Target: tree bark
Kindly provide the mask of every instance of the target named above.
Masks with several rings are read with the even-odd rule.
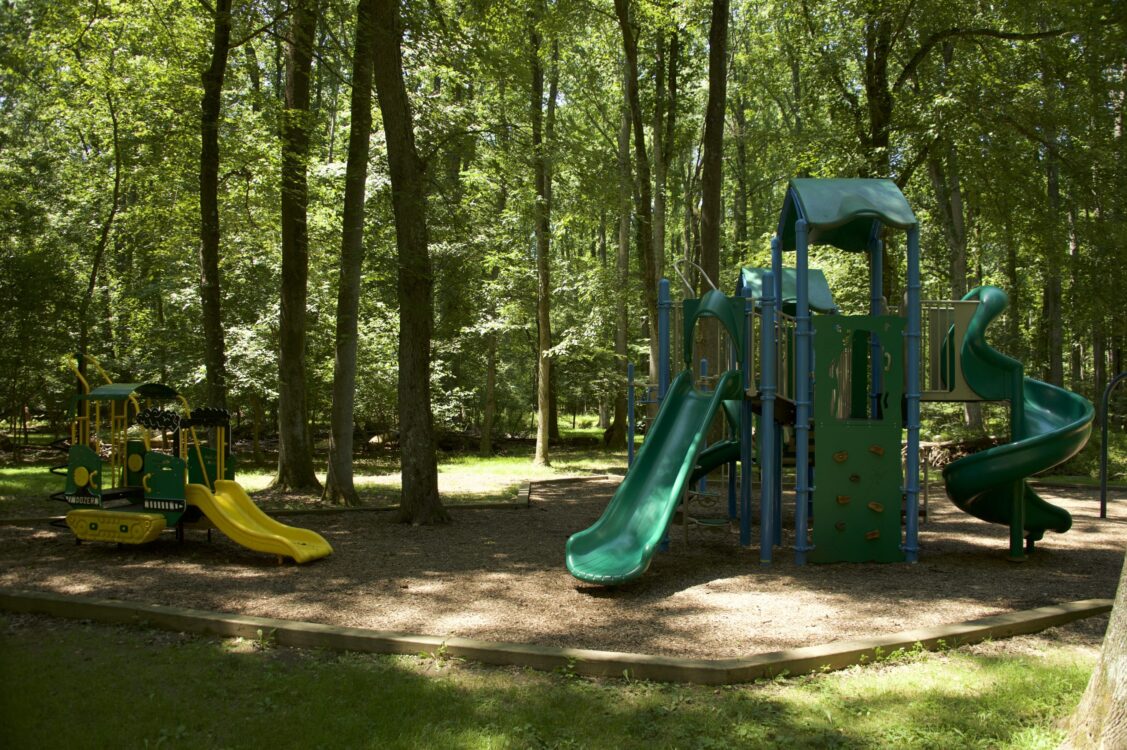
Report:
[[[613,401],[613,419],[605,437],[606,446],[613,449],[626,449],[627,411],[625,386],[628,360],[627,347],[629,325],[627,295],[620,290],[629,289],[630,205],[632,192],[630,163],[629,159],[630,125],[629,108],[624,96],[618,139],[618,166],[619,184],[618,198],[619,202],[616,265],[616,283],[619,293],[615,295],[616,305],[616,323],[614,344],[616,367]]]
[[[478,450],[479,455],[487,457],[493,454],[492,435],[495,417],[496,405],[496,363],[497,333],[491,330],[486,336],[486,380],[481,431]]]
[[[637,39],[630,17],[629,0],[615,0],[615,10],[622,35],[625,60],[625,74],[626,94],[630,112],[634,141],[636,189],[634,193],[636,229],[636,242],[643,272],[642,286],[648,324],[651,330],[656,331],[658,318],[657,295],[658,282],[656,260],[653,255],[652,232],[652,200],[650,166],[645,139],[643,118],[638,87],[638,64]],[[650,378],[655,384],[657,380],[659,354],[657,335],[649,336],[650,360]]]
[[[111,119],[114,175],[110,208],[102,224],[98,240],[90,266],[90,273],[86,290],[80,299],[77,314],[79,323],[78,360],[77,365],[80,373],[85,374],[86,370],[85,356],[89,348],[89,312],[97,286],[98,274],[103,262],[116,216],[120,208],[122,187],[122,159],[117,112],[112,97],[107,95],[106,100]]]
[[[529,20],[531,85],[530,110],[532,133],[532,154],[536,196],[533,208],[533,219],[536,249],[537,289],[537,431],[533,464],[549,466],[552,404],[551,362],[548,353],[551,348],[550,295],[550,179],[543,135],[544,73],[540,58],[541,36],[538,25],[543,13],[543,4],[537,4]]]
[[[363,240],[364,214],[370,138],[372,126],[372,70],[375,47],[372,0],[358,0],[352,80],[350,128],[343,209],[341,263],[339,275],[330,445],[326,486],[323,499],[336,504],[356,505],[360,502],[353,479],[353,461],[354,409],[358,340],[358,318],[362,268],[365,251]]]
[[[314,472],[307,403],[305,357],[308,262],[308,236],[306,223],[308,200],[306,169],[310,139],[310,74],[312,65],[313,43],[319,12],[317,0],[295,0],[286,42],[286,85],[281,127],[282,145],[281,235],[282,239],[281,301],[279,327],[279,440],[278,467],[273,486],[283,490],[321,491],[321,486]]]
[[[433,322],[433,278],[428,243],[425,167],[418,154],[415,142],[412,115],[403,76],[401,47],[402,33],[397,0],[376,0],[374,7],[376,37],[374,76],[386,137],[398,255],[398,299],[400,310],[398,392],[400,413],[400,434],[402,487],[399,520],[415,524],[441,523],[450,520],[438,494],[436,446],[432,416],[429,384]]]
[[[1119,582],[1113,609],[1104,640],[1100,658],[1071,721],[1071,729],[1062,748],[1073,750],[1096,748],[1107,750],[1127,747],[1127,561],[1125,561]]]
[[[701,267],[712,284],[719,286],[721,228],[723,209],[721,194],[723,174],[723,142],[726,107],[727,73],[727,36],[729,13],[729,0],[713,0],[711,24],[709,36],[709,90],[706,108],[703,149],[701,223],[702,260]],[[710,286],[702,279],[699,292],[703,294]],[[709,352],[710,357],[715,356],[714,352]]]
[[[222,89],[228,60],[231,26],[231,0],[216,0],[213,21],[212,54],[209,67],[202,76],[200,184],[201,239],[199,256],[200,270],[201,321],[204,335],[204,358],[208,405],[226,409],[226,356],[221,310],[221,282],[219,268],[220,227],[218,205],[218,174],[220,159],[218,139]]]

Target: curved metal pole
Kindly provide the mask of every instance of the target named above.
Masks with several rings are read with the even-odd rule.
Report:
[[[1101,428],[1100,483],[1100,518],[1107,519],[1108,448],[1109,430],[1108,425],[1109,401],[1111,393],[1116,386],[1127,377],[1127,372],[1121,372],[1112,379],[1103,391],[1100,404]]]

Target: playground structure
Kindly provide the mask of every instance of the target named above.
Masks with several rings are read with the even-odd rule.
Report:
[[[792,435],[795,488],[795,562],[915,562],[918,557],[920,401],[1009,401],[1011,441],[948,464],[943,473],[949,498],[964,512],[1010,528],[1009,559],[1022,560],[1047,530],[1066,532],[1072,523],[1067,512],[1042,500],[1026,483],[1026,477],[1067,460],[1083,447],[1090,434],[1094,410],[1086,398],[1024,376],[1022,365],[987,345],[986,329],[1009,302],[1000,288],[980,287],[958,301],[921,301],[919,224],[900,190],[890,180],[796,179],[789,184],[771,250],[771,269],[742,269],[733,298],[714,289],[681,304],[679,326],[667,279],[659,285],[657,385],[648,400],[660,405],[636,458],[631,434],[629,471],[598,522],[567,540],[567,567],[580,580],[609,585],[630,581],[645,572],[655,552],[667,543],[668,526],[678,512],[686,524],[695,487],[713,470],[728,467],[728,521],[738,521],[740,545],[751,546],[754,467],[758,467],[759,560],[768,564],[781,540],[784,435]],[[818,243],[869,255],[869,314],[840,315],[821,273],[809,268],[809,247]],[[727,345],[728,369],[716,376],[711,392],[694,388],[693,348],[701,319],[713,319]],[[892,230],[906,234],[906,295],[899,314],[890,314],[883,296],[883,237]],[[727,437],[705,446],[715,418],[724,413]],[[671,347],[684,366],[682,373],[670,381]],[[794,252],[794,268],[783,268],[784,252]],[[702,361],[702,382],[712,385]]]
[[[84,356],[105,382],[92,388],[77,363],[70,363],[81,389],[72,400],[72,421],[67,463],[51,469],[66,478],[64,491],[51,496],[70,505],[65,521],[79,542],[87,540],[141,545],[155,540],[167,529],[174,529],[178,540],[183,540],[184,528],[217,529],[235,542],[251,549],[304,563],[333,553],[330,545],[317,533],[280,524],[260,510],[234,478],[234,463],[230,448],[229,416],[225,410],[209,408],[192,410],[184,397],[168,386],[157,383],[114,383],[93,356]]]

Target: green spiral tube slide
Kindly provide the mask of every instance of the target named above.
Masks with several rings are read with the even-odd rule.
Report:
[[[1090,402],[1078,394],[1023,375],[1023,364],[994,350],[985,340],[986,329],[1008,306],[1008,298],[1003,290],[988,285],[971,290],[963,299],[980,301],[962,344],[962,369],[968,385],[984,399],[1011,401],[1012,441],[952,462],[943,471],[948,496],[959,509],[988,522],[1011,526],[1010,558],[1024,559],[1022,536],[1029,549],[1048,529],[1062,534],[1071,527],[1072,519],[1067,511],[1044,500],[1024,482],[1027,477],[1068,460],[1083,448],[1090,436],[1094,411]]]

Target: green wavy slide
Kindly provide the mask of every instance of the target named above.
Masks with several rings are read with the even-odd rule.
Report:
[[[1071,527],[1072,519],[1067,511],[1044,500],[1024,482],[1026,478],[1069,459],[1082,449],[1090,436],[1094,410],[1089,400],[1067,390],[1024,376],[1021,363],[994,350],[985,340],[986,327],[1008,306],[1008,297],[1003,290],[989,285],[972,290],[963,299],[978,300],[980,304],[970,324],[962,345],[962,369],[968,385],[986,400],[1010,400],[1013,417],[1012,442],[991,448],[951,463],[943,471],[948,497],[962,510],[988,522],[1010,525],[1015,514],[1013,500],[1019,483],[1024,491],[1024,536],[1029,544],[1042,538],[1047,529],[1063,534]],[[1016,556],[1021,548],[1010,550]]]
[[[589,528],[570,537],[565,548],[568,571],[579,580],[606,585],[622,584],[639,577],[646,571],[676,509],[684,489],[698,469],[698,457],[710,426],[725,400],[739,398],[741,377],[737,369],[723,373],[714,392],[704,393],[694,390],[692,371],[684,370],[675,378],[633,464],[601,517]]]

